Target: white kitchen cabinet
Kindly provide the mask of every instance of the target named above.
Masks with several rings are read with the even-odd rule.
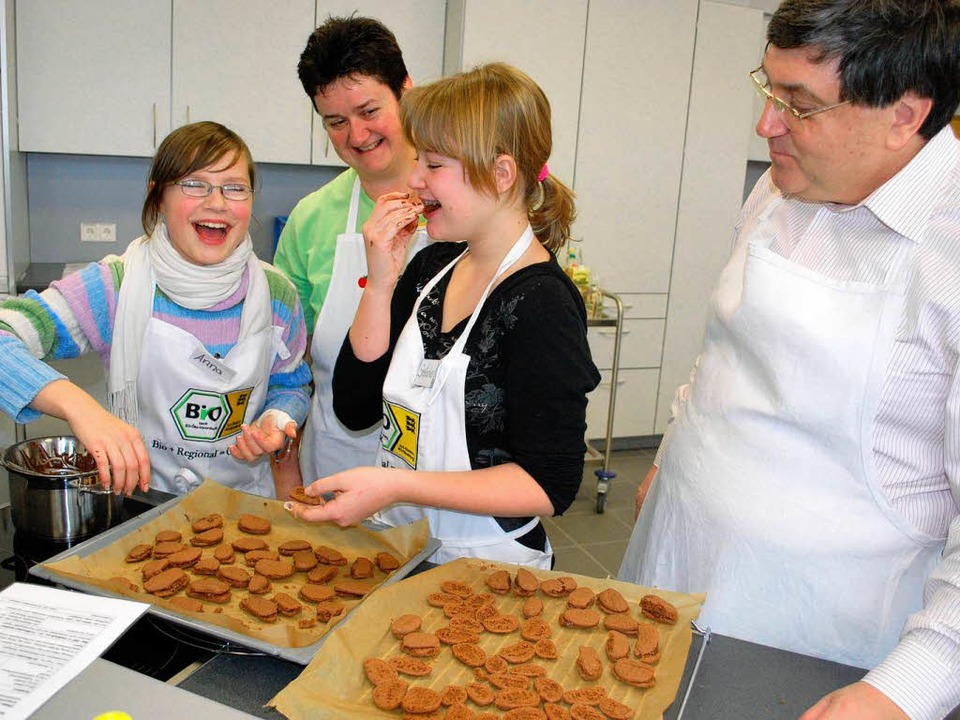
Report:
[[[19,149],[23,151],[75,153],[149,157],[170,128],[170,0],[82,0],[30,0],[16,5]],[[208,77],[216,78],[215,68]]]
[[[584,45],[587,26],[587,0],[527,0],[523,3],[512,0],[448,0],[445,71],[450,73],[487,62],[502,61],[514,65],[528,74],[542,87],[551,104],[553,132],[553,152],[549,160],[550,171],[569,185],[574,184],[581,99],[581,80],[584,58]],[[635,26],[630,33],[638,32]]]
[[[378,19],[393,32],[403,53],[405,66],[415,84],[421,84],[441,77],[443,69],[445,14],[446,0],[407,0],[403,3],[390,0],[316,0],[316,23],[319,27],[329,16],[349,16],[355,12],[360,15]],[[345,165],[338,157],[329,141],[319,116],[313,112],[313,138],[312,163],[320,165]],[[303,37],[301,45],[296,56],[298,60],[309,33]]]
[[[172,65],[172,127],[202,120],[218,121],[236,131],[248,144],[256,162],[309,164],[311,160],[311,137],[312,107],[299,82],[296,72],[297,63],[314,22],[316,0],[286,0],[280,3],[267,3],[260,0],[173,0]]]
[[[632,437],[653,435],[659,373],[659,368],[621,368],[619,372],[613,433],[613,437]],[[587,420],[587,430],[586,437],[592,439],[604,438],[606,434],[607,410],[610,393],[610,371],[602,369],[600,385],[588,395]]]

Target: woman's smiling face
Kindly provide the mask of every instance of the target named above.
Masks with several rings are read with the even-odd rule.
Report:
[[[197,265],[213,265],[224,261],[246,236],[252,211],[253,195],[242,201],[227,200],[217,186],[205,197],[193,197],[185,195],[179,186],[171,184],[164,189],[160,207],[171,243],[183,258]],[[250,186],[249,166],[243,157],[228,156],[179,180],[200,180],[216,186],[235,184]]]

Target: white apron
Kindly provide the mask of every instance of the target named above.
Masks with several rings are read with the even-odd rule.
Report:
[[[507,254],[456,342],[442,360],[426,360],[417,317],[420,304],[434,286],[456,265],[463,253],[451,262],[426,285],[398,339],[383,387],[384,417],[378,460],[381,466],[430,471],[458,471],[471,470],[465,430],[465,380],[470,357],[462,351],[494,282],[521,257],[534,239],[530,226]],[[429,561],[443,563],[462,557],[474,557],[549,569],[553,553],[548,542],[546,553],[529,548],[515,540],[536,527],[538,517],[512,532],[505,532],[493,517],[408,504],[395,504],[376,514],[375,519],[393,526],[407,524],[424,517],[428,518],[431,534],[443,543]]]
[[[704,348],[684,411],[677,416],[658,474],[632,534],[619,579],[688,592],[707,592],[701,623],[722,634],[864,668],[875,666],[894,647],[907,616],[921,608],[923,582],[938,561],[943,543],[909,525],[890,505],[876,481],[871,431],[903,304],[907,261],[912,244],[905,239],[882,284],[837,282],[793,263],[769,250],[775,204],[759,220],[749,242],[743,243],[723,272],[712,303]]]
[[[305,485],[318,478],[358,466],[371,466],[375,462],[379,445],[379,427],[361,431],[350,431],[337,419],[332,406],[332,378],[337,357],[355,315],[363,290],[360,279],[366,277],[367,267],[362,233],[357,230],[357,222],[361,185],[358,177],[354,182],[345,230],[338,236],[329,288],[313,330],[311,353],[314,389],[309,416],[304,430],[300,455],[301,472]],[[419,229],[409,245],[407,259],[411,258],[428,242],[425,230]]]
[[[149,320],[146,330],[138,379],[139,428],[150,456],[153,488],[176,494],[189,492],[207,478],[241,491],[267,497],[275,497],[275,488],[267,455],[251,464],[234,459],[227,451],[244,423],[250,424],[258,417],[264,405],[268,382],[276,354],[289,354],[282,342],[283,327],[270,326],[236,344],[224,358],[218,359],[208,353],[201,342],[188,332],[154,317]]]

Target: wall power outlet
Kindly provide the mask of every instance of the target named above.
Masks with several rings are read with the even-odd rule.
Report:
[[[102,223],[80,222],[80,240],[83,242],[116,242],[116,223]]]

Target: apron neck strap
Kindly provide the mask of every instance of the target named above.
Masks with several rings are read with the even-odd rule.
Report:
[[[345,234],[355,234],[358,232],[357,227],[357,223],[361,185],[359,176],[357,176],[353,185],[350,204],[344,231]]]

